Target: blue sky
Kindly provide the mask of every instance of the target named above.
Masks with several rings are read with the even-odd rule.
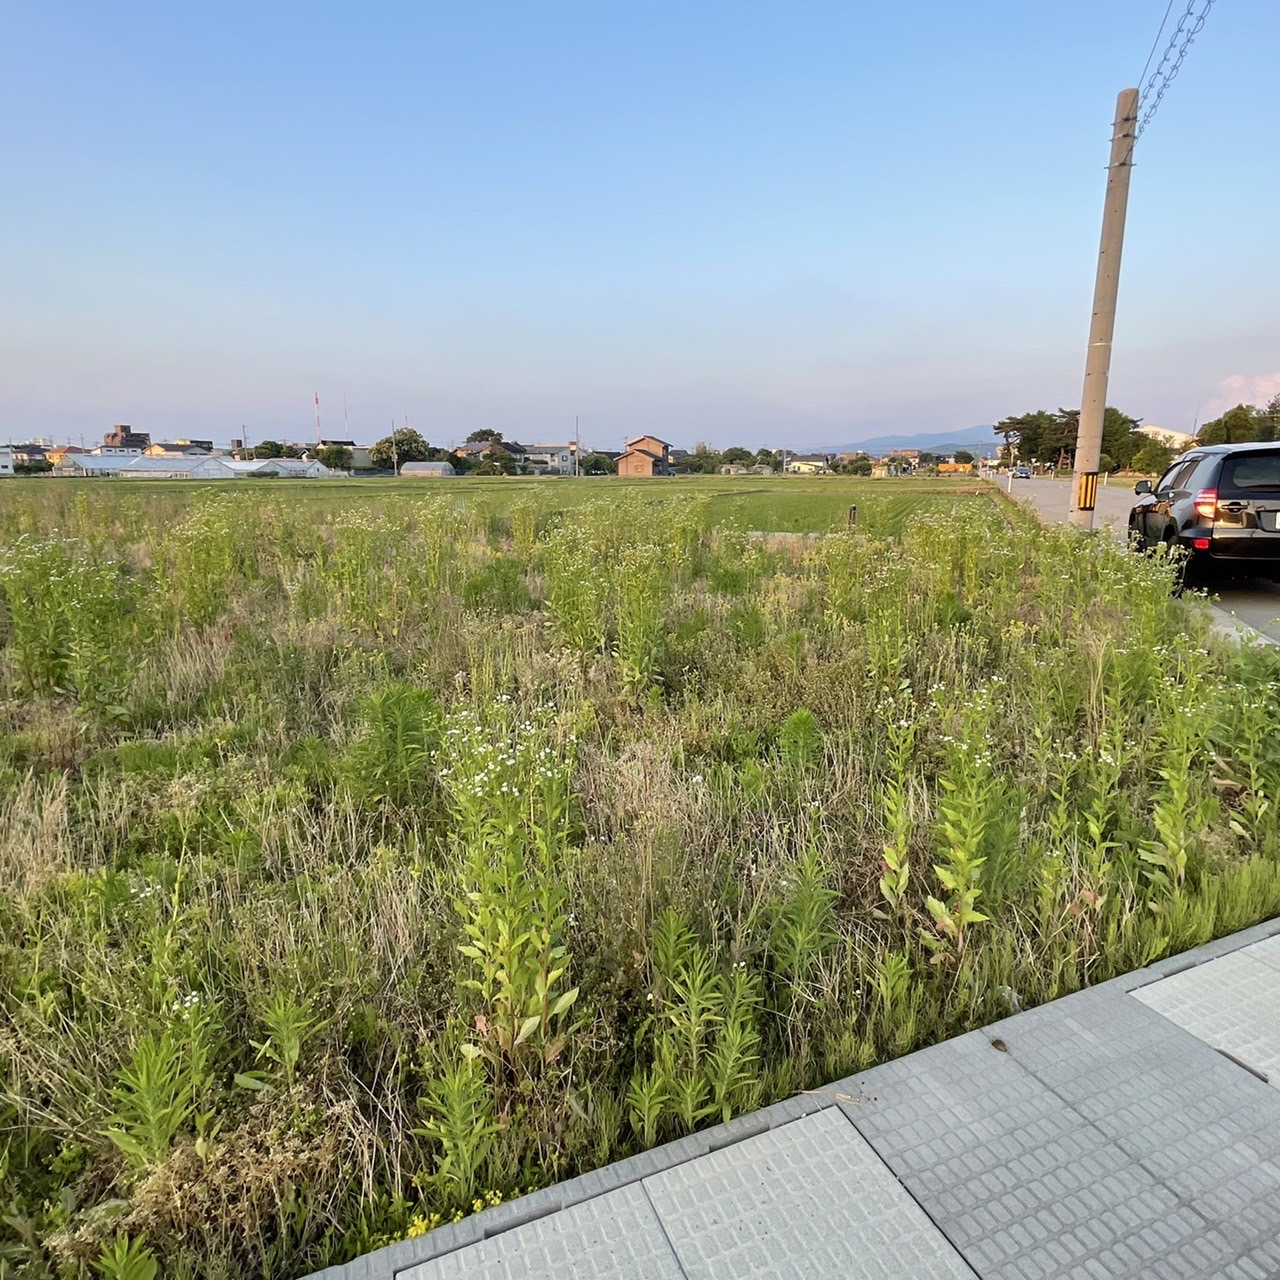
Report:
[[[404,418],[435,443],[490,425],[523,440],[564,438],[581,414],[584,441],[606,447],[648,428],[677,443],[818,445],[897,431],[947,431],[1033,408],[1078,404],[1115,93],[1137,81],[1168,0],[989,0],[985,3],[614,3],[152,4],[17,1],[6,6],[0,90],[7,183],[0,219],[0,437],[97,438],[117,420],[163,435],[309,438],[319,392],[325,436],[341,435],[344,392],[353,438],[370,441]],[[1274,0],[1219,0],[1140,145],[1133,181],[1110,400],[1145,420],[1175,427],[1280,386],[1275,77],[1280,11]]]

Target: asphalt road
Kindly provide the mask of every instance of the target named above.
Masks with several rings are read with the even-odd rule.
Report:
[[[1218,587],[1215,608],[1260,632],[1280,644],[1280,587],[1273,583],[1254,581],[1223,584]],[[1033,479],[1013,481],[1011,493],[1016,500],[1030,504],[1043,521],[1066,522],[1072,483],[1068,480]],[[1095,526],[1110,525],[1121,538],[1127,536],[1127,519],[1135,499],[1130,487],[1117,483],[1099,487],[1095,515]],[[1001,477],[1001,488],[1008,488],[1008,477]]]

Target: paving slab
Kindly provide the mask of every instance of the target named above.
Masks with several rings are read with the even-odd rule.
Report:
[[[1280,1091],[1280,951],[1273,940],[1215,959],[1209,963],[1143,987],[1133,993],[1135,998],[1216,1049],[1223,1050],[1267,1079]]]
[[[683,1273],[641,1184],[634,1184],[616,1190],[399,1272],[399,1280],[464,1280],[479,1276],[505,1280],[555,1280],[559,1277],[586,1280],[607,1276],[638,1280],[683,1280]]]
[[[991,1037],[973,1033],[857,1078],[863,1097],[843,1107],[981,1277],[1083,1277],[1135,1275],[1200,1234],[1205,1224],[1179,1204],[1177,1196],[1017,1061],[1007,1048],[995,1048]]]
[[[1250,945],[1243,949],[1245,954],[1252,958],[1280,970],[1280,933]]]
[[[837,1110],[827,1110],[646,1179],[644,1186],[689,1280],[713,1280],[718,1277],[837,1278],[844,1280],[890,1280],[908,1276],[923,1280],[973,1280],[973,1273],[859,1133]]]
[[[981,1277],[1084,1277],[1214,1278],[1280,1274],[1280,1100],[1261,1081],[1118,988],[1107,998],[1068,998],[867,1072],[840,1085],[855,1098],[842,1107]]]

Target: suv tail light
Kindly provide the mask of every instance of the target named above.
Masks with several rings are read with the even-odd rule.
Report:
[[[1196,495],[1194,501],[1194,509],[1199,516],[1206,520],[1212,521],[1216,514],[1218,495],[1216,489],[1202,489]]]

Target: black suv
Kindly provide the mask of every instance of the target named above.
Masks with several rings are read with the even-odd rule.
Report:
[[[1180,456],[1155,484],[1142,480],[1134,487],[1139,499],[1129,518],[1130,541],[1139,550],[1151,550],[1163,543],[1170,548],[1183,548],[1189,553],[1188,572],[1204,577],[1241,576],[1280,579],[1280,442],[1200,446]]]

